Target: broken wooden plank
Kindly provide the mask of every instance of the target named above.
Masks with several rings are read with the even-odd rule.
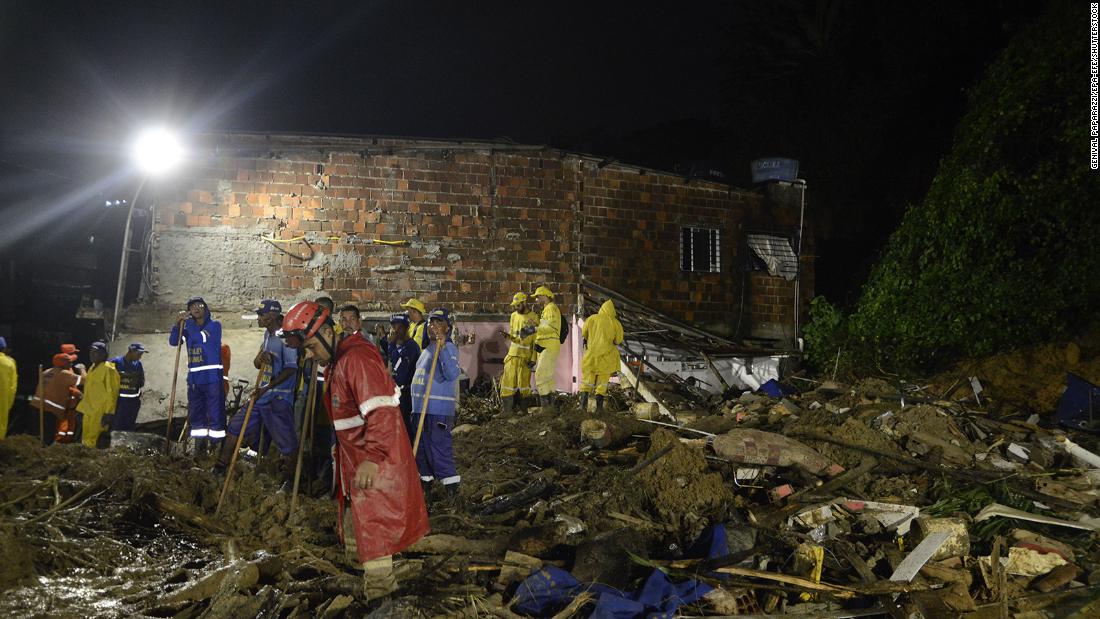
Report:
[[[880,581],[857,586],[848,586],[826,583],[779,573],[730,566],[716,569],[719,573],[770,580],[792,585],[806,590],[824,593],[843,599],[848,599],[864,595],[873,596],[927,590],[928,585],[915,585],[908,583],[885,581]]]
[[[409,553],[430,554],[437,555],[455,553],[472,555],[493,556],[500,555],[504,549],[504,541],[496,539],[482,540],[471,539],[445,534],[427,535],[410,546],[404,551]]]
[[[634,388],[638,395],[648,402],[656,403],[661,415],[670,418],[675,421],[676,417],[639,378],[635,375],[633,371],[625,362],[620,359],[620,372],[627,381],[630,386]]]

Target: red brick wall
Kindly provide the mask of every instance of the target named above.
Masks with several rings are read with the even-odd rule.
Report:
[[[734,325],[741,287],[739,249],[745,217],[761,209],[761,196],[722,185],[616,165],[599,167],[593,159],[549,149],[390,139],[244,136],[218,136],[182,182],[183,189],[160,203],[156,231],[162,247],[187,248],[192,235],[222,239],[189,253],[187,269],[164,250],[154,255],[159,302],[178,303],[213,286],[211,304],[250,306],[260,295],[290,300],[328,294],[340,302],[355,301],[366,311],[391,311],[408,296],[418,296],[430,306],[446,305],[463,314],[505,314],[513,292],[549,284],[567,312],[574,310],[580,274],[683,320]],[[721,230],[721,273],[680,273],[680,226],[716,227]],[[306,236],[310,243],[265,244],[262,235],[283,239]],[[368,240],[410,241],[409,247],[368,244]],[[245,259],[236,248],[246,245],[250,248]]]
[[[761,199],[755,194],[731,190],[725,186],[700,181],[685,182],[682,177],[620,169],[606,169],[585,176],[585,218],[583,228],[583,272],[591,279],[682,320],[733,326],[736,318],[731,311],[739,301],[738,239],[748,203]],[[680,268],[681,252],[681,230],[683,226],[719,229],[720,273],[681,272]]]

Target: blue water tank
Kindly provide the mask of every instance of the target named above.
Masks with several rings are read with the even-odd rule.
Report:
[[[786,158],[761,158],[751,162],[752,179],[754,184],[772,181],[783,181],[792,182],[797,179],[799,167],[798,160]]]

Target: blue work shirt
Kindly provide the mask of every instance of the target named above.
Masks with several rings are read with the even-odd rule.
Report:
[[[428,397],[427,415],[454,416],[456,410],[461,369],[458,360],[459,355],[456,345],[448,340],[440,351],[430,393]],[[416,365],[416,370],[411,384],[412,407],[413,412],[421,410],[437,342],[432,342],[426,349],[422,351]]]
[[[416,368],[417,361],[420,355],[420,349],[416,342],[408,339],[401,344],[388,343],[391,374],[396,384],[404,390],[410,387]]]
[[[220,322],[213,320],[209,309],[206,309],[204,324],[200,327],[193,318],[187,318],[184,324],[183,337],[187,349],[188,367],[188,384],[200,385],[222,382],[221,341],[222,332]],[[172,327],[168,343],[173,347],[178,345],[180,335],[178,323]]]
[[[120,383],[119,398],[139,397],[145,382],[144,372],[141,360],[127,361],[123,355],[109,360],[115,364],[117,370],[120,376]]]
[[[272,354],[273,358],[272,363],[266,365],[259,386],[263,387],[268,385],[274,377],[278,376],[284,369],[289,367],[297,369],[298,354],[296,349],[286,346],[282,338],[276,336],[265,330],[264,335],[265,339],[263,350]],[[257,404],[266,404],[279,397],[293,402],[293,392],[295,384],[295,379],[291,377],[276,385],[266,392],[257,400]]]

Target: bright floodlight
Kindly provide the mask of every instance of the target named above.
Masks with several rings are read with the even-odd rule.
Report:
[[[136,165],[147,174],[154,175],[162,174],[176,165],[183,158],[183,149],[175,135],[166,129],[160,128],[147,129],[140,134],[134,144],[133,155]]]

